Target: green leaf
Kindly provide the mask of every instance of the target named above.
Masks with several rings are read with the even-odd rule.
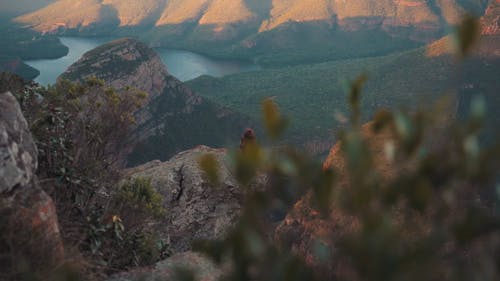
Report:
[[[286,119],[282,116],[277,105],[273,100],[268,98],[263,101],[262,105],[264,125],[269,136],[274,139],[278,139],[283,133],[286,128],[288,123]]]
[[[368,79],[368,76],[365,74],[360,74],[350,85],[350,91],[348,99],[351,107],[352,114],[351,121],[354,126],[358,126],[361,118],[361,94],[362,88]]]
[[[236,177],[239,182],[243,184],[249,184],[256,175],[258,170],[261,166],[263,162],[264,158],[264,153],[261,148],[257,143],[249,143],[244,149],[239,151],[234,155],[235,171]]]
[[[471,118],[481,121],[483,120],[486,115],[487,110],[486,108],[486,104],[483,96],[479,95],[477,95],[473,97],[471,104]]]

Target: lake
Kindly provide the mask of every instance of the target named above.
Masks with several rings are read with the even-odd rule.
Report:
[[[260,70],[259,66],[250,62],[231,60],[223,60],[211,58],[203,55],[183,50],[175,50],[163,48],[155,48],[156,51],[166,65],[169,73],[182,81],[190,80],[203,75],[208,75],[216,77],[220,77],[231,74],[242,72]],[[39,70],[41,74],[34,80],[43,85],[54,84],[58,76],[64,72],[69,66],[75,62],[85,53],[96,47],[112,40],[111,38],[91,38],[69,37],[60,37],[61,42],[69,48],[69,54],[61,58],[24,61],[29,65]]]

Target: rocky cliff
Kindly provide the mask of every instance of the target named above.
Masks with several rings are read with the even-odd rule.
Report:
[[[252,125],[251,121],[247,118],[202,98],[194,93],[176,78],[170,75],[158,55],[144,44],[134,39],[120,39],[101,46],[87,53],[67,70],[60,78],[79,82],[87,77],[94,77],[104,80],[106,84],[119,89],[131,87],[149,94],[148,103],[137,113],[138,121],[136,128],[130,137],[130,142],[134,147],[129,158],[129,164],[137,164],[156,159],[165,160],[180,151],[202,144],[218,147],[237,143],[239,135],[246,126]]]
[[[157,54],[151,49],[141,42],[131,39],[120,39],[101,46],[84,54],[79,60],[68,68],[59,78],[74,81],[82,81],[93,76],[103,80],[106,84],[117,89],[122,89],[129,85],[148,93],[150,100],[158,97],[173,79],[168,73],[166,68]]]
[[[0,280],[10,280],[19,273],[19,263],[22,261],[26,263],[26,270],[30,270],[34,273],[48,272],[50,267],[60,263],[63,257],[63,246],[59,232],[59,228],[55,206],[51,198],[39,187],[36,175],[37,165],[37,150],[27,124],[21,112],[20,107],[12,93],[0,93],[0,226]]]
[[[139,177],[151,179],[152,186],[163,196],[166,213],[165,217],[157,224],[163,236],[170,244],[170,251],[177,253],[189,250],[192,242],[198,239],[218,239],[223,238],[229,228],[237,222],[244,198],[244,190],[237,184],[228,167],[227,151],[223,149],[215,149],[204,146],[199,146],[194,149],[188,150],[178,154],[165,162],[155,161],[124,171],[127,176],[133,178]],[[211,185],[199,167],[198,161],[204,154],[212,154],[218,161],[220,182],[217,186]]]

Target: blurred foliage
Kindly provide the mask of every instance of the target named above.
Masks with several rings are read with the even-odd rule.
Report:
[[[270,99],[264,99],[262,106],[263,118],[265,127],[269,136],[276,140],[282,134],[285,129],[287,125],[287,121],[282,117],[275,103]]]
[[[455,33],[457,51],[456,52],[458,56],[462,59],[469,55],[471,51],[474,46],[479,40],[481,27],[479,21],[470,15],[466,15],[461,24],[457,27],[457,31]]]
[[[212,154],[207,154],[202,156],[199,160],[199,165],[205,173],[207,176],[211,184],[212,184],[216,187],[219,182],[219,175],[217,167],[217,161],[214,155]]]
[[[468,120],[458,122],[446,109],[444,99],[424,109],[377,112],[371,126],[361,126],[360,119],[361,88],[368,77],[363,75],[352,82],[348,100],[351,106],[350,126],[339,134],[340,149],[334,156],[334,164],[323,168],[308,156],[291,147],[267,149],[256,144],[233,153],[234,171],[237,178],[244,186],[259,174],[266,174],[270,183],[262,189],[249,190],[241,220],[225,239],[214,241],[199,241],[193,246],[222,264],[229,262],[231,267],[224,280],[473,280],[498,280],[500,276],[500,213],[497,207],[499,200],[496,188],[500,162],[500,146],[497,140],[492,146],[480,146],[478,138],[485,115],[485,102],[479,95],[473,99]],[[269,238],[269,229],[262,219],[276,201],[286,201],[291,188],[299,189],[291,192],[305,195],[301,204],[310,204],[335,231],[327,233],[332,237],[333,245],[313,243],[310,249],[286,248],[277,245],[279,241]],[[282,118],[278,106],[269,99],[263,105],[265,125],[273,139],[278,140],[283,131],[277,120]],[[477,31],[475,19],[467,18],[459,29],[460,56],[467,55]],[[337,225],[339,217],[352,222],[352,228],[345,230]],[[310,252],[321,262],[315,264],[305,258]],[[216,167],[204,165],[202,169],[213,173]],[[315,233],[303,233],[302,240]],[[374,146],[386,148],[381,151],[374,150]],[[288,180],[276,181],[276,177]]]

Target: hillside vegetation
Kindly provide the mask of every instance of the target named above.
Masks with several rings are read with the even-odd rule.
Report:
[[[15,73],[27,79],[32,79],[39,75],[39,71],[25,64],[22,60],[38,59],[55,58],[63,56],[68,53],[68,48],[61,44],[60,40],[54,36],[41,36],[35,31],[15,25],[7,24],[7,22],[0,20],[0,36],[3,40],[0,40],[0,71],[7,71]]]
[[[444,59],[426,60],[424,50],[420,50],[406,52],[380,57],[347,60],[266,70],[255,72],[238,74],[220,78],[204,76],[188,82],[188,86],[199,94],[222,104],[241,111],[255,118],[260,118],[259,106],[263,98],[272,97],[280,106],[285,114],[290,117],[293,124],[291,130],[302,137],[307,136],[327,137],[333,134],[330,130],[338,128],[341,124],[339,116],[348,114],[345,98],[345,89],[349,80],[364,72],[368,74],[369,79],[366,85],[366,95],[363,101],[367,118],[372,112],[370,108],[417,104],[437,92],[444,92],[449,81],[448,77],[452,70],[452,65],[449,61]]]
[[[425,48],[380,57],[345,60],[244,73],[218,78],[204,76],[188,82],[188,86],[201,95],[256,118],[260,118],[259,108],[262,98],[272,97],[280,106],[285,114],[291,118],[292,124],[290,135],[286,138],[294,138],[302,142],[307,142],[312,140],[333,138],[334,133],[341,127],[348,112],[345,100],[345,90],[348,82],[360,73],[368,74],[363,103],[364,120],[371,118],[375,108],[393,108],[399,106],[411,107],[427,104],[430,100],[441,97],[443,93],[450,93],[455,100],[457,94],[468,97],[473,93],[480,93],[500,105],[495,91],[500,85],[496,78],[500,72],[500,65],[497,58],[484,59],[471,59],[464,64],[462,70],[457,70],[454,58],[445,55],[429,58]],[[459,86],[458,92],[451,90]],[[458,84],[457,79],[462,80]]]

